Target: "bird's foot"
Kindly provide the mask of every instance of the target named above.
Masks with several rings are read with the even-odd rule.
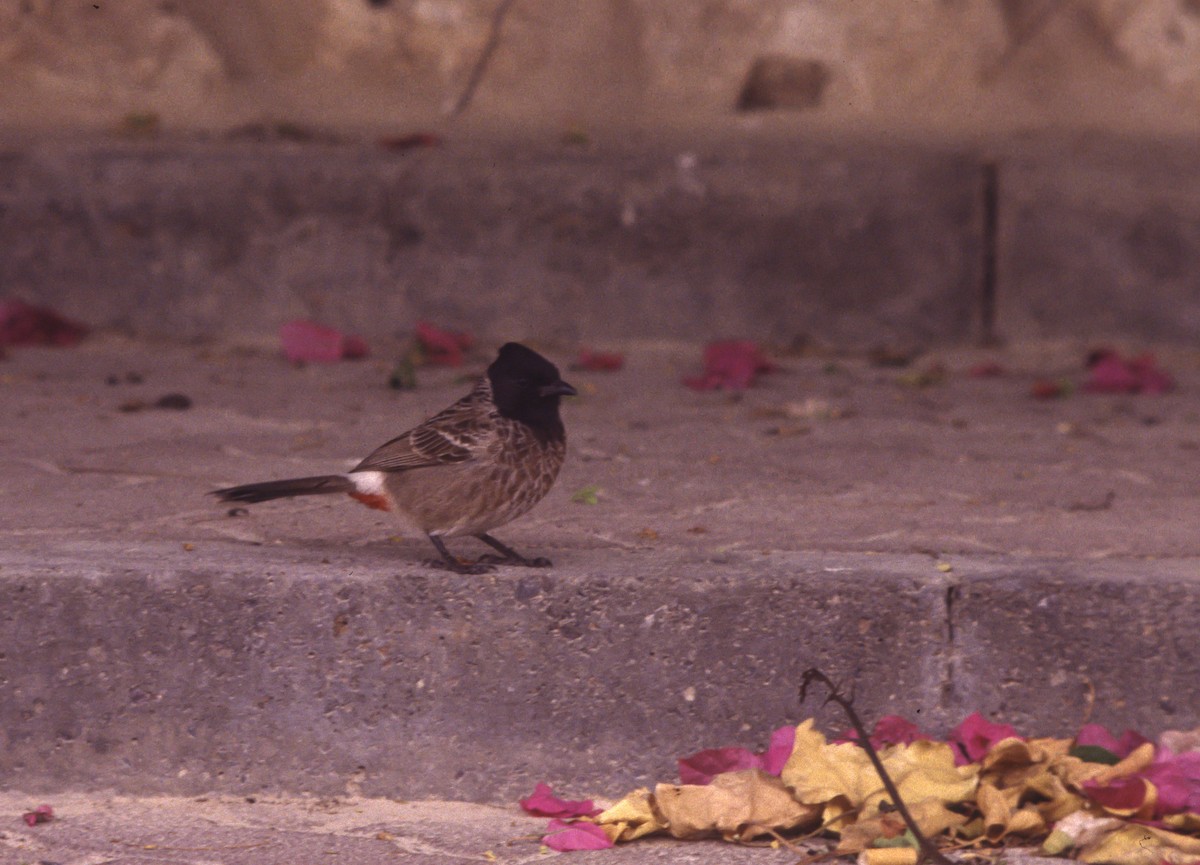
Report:
[[[490,554],[482,556],[478,561],[484,563],[527,567],[544,568],[552,566],[551,560],[544,557],[527,558],[521,555],[515,550],[488,534],[484,533],[475,536],[481,541],[487,544],[497,551],[500,555]]]

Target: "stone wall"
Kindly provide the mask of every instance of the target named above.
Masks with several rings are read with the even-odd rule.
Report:
[[[538,122],[559,127],[628,121],[635,124],[704,123],[732,113],[756,59],[771,58],[789,115],[810,123],[877,123],[953,133],[1053,124],[1144,131],[1194,131],[1200,112],[1200,2],[1196,0],[614,0],[515,0],[508,6],[498,44],[470,112],[505,124]],[[297,122],[337,127],[402,128],[436,125],[461,93],[490,31],[498,0],[1,0],[0,13],[0,114],[7,128],[137,125],[148,122],[164,129],[220,129],[251,122]]]

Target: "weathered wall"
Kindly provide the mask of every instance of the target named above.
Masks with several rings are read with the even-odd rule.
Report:
[[[821,67],[823,88],[805,119],[868,120],[959,132],[1046,123],[1176,130],[1196,126],[1200,103],[1200,4],[1193,0],[694,0],[591,0],[567,4],[545,0],[515,0],[505,21],[500,43],[472,112],[506,121],[538,119],[558,125],[616,118],[661,123],[729,113],[756,57],[773,54],[813,61]],[[395,127],[436,122],[461,91],[485,40],[498,0],[142,0],[4,0],[0,8],[0,114],[7,126],[115,125],[128,113],[156,113],[166,127],[216,127],[260,119]]]

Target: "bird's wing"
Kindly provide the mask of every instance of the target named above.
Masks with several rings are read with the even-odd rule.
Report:
[[[490,436],[494,437],[495,433],[490,424],[481,424],[479,405],[464,399],[418,426],[382,445],[360,462],[352,471],[396,471],[460,463],[475,459],[487,450]]]

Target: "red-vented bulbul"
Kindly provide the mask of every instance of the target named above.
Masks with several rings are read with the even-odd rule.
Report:
[[[548,558],[525,558],[487,533],[526,513],[549,492],[565,457],[565,430],[559,414],[560,398],[576,393],[550,361],[521,344],[507,342],[471,392],[440,413],[379,447],[348,473],[255,483],[213,491],[224,502],[254,503],[291,496],[344,493],[373,508],[394,512],[424,531],[443,559],[430,564],[465,573],[483,573],[495,563],[540,567],[550,566]],[[500,556],[486,556],[471,564],[461,564],[447,549],[442,539],[470,534],[494,548]]]

